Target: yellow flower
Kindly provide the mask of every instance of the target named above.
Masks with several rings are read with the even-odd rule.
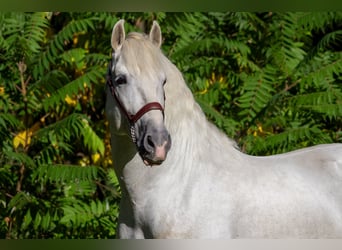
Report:
[[[263,133],[263,130],[262,125],[257,125],[258,129],[259,132],[262,133]]]
[[[67,95],[64,100],[65,100],[66,103],[71,106],[75,106],[77,104],[77,100],[72,98],[68,95]]]
[[[3,95],[5,92],[5,88],[4,87],[0,87],[0,95]]]
[[[13,145],[15,149],[19,147],[19,145],[22,145],[24,147],[30,144],[32,135],[33,134],[32,131],[28,131],[24,130],[25,131],[20,132],[14,137],[13,141]]]
[[[100,154],[98,153],[94,153],[96,154],[92,154],[91,156],[93,163],[97,163],[98,162],[100,158]]]

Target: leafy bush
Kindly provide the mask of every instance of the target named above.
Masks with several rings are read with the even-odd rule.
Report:
[[[284,152],[320,143],[341,142],[342,112],[342,55],[340,46],[342,38],[342,12],[291,13],[210,13],[0,13],[0,223],[0,235],[4,238],[114,238],[120,193],[117,180],[111,166],[109,136],[105,119],[103,97],[106,66],[110,56],[110,38],[113,25],[120,17],[126,20],[126,31],[138,30],[148,32],[153,20],[157,19],[162,28],[164,41],[163,48],[165,54],[179,67],[196,98],[209,118],[231,137],[237,140],[243,151],[255,155],[266,155]]]
[[[8,238],[87,238],[114,237],[117,213],[118,187],[116,179],[108,177],[110,163],[108,144],[101,101],[103,93],[104,76],[108,57],[104,52],[109,51],[109,47],[90,48],[90,43],[96,42],[93,35],[87,36],[87,32],[92,33],[97,29],[105,29],[103,16],[94,16],[89,14],[49,13],[2,13],[0,18],[2,27],[0,36],[1,52],[0,104],[1,148],[0,160],[1,196],[1,236]],[[109,33],[105,38],[109,41]]]
[[[341,25],[342,13],[333,13],[322,12],[318,13],[185,13],[175,18],[174,25],[168,24],[176,34],[176,42],[169,51],[169,55],[185,75],[186,79],[206,114],[222,129],[230,136],[236,139],[243,150],[249,154],[264,155],[284,152],[308,146],[322,143],[341,142],[342,102],[341,87],[342,55],[339,44],[342,38]]]

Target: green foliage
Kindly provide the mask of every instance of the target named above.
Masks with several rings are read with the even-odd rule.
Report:
[[[86,37],[87,32],[94,32],[95,27],[103,25],[97,16],[89,18],[89,14],[49,13],[0,13],[1,22],[0,41],[1,45],[0,108],[1,145],[0,162],[1,192],[0,201],[0,234],[5,238],[114,238],[119,195],[117,181],[107,177],[110,163],[105,145],[106,128],[103,122],[103,111],[98,110],[102,106],[102,92],[110,43],[105,47],[89,48],[91,43],[96,43],[92,37]],[[111,39],[109,32],[105,40]]]
[[[169,20],[176,24],[167,24],[176,32],[176,43],[170,46],[169,55],[184,74],[186,79],[206,114],[222,129],[230,136],[236,139],[243,150],[249,154],[264,155],[285,152],[303,147],[322,143],[341,142],[340,132],[342,123],[341,74],[341,64],[342,54],[340,50],[341,36],[341,12],[291,13],[240,13],[183,13]]]
[[[127,31],[135,30],[148,32],[153,20],[157,20],[162,28],[164,53],[179,67],[199,103],[208,117],[231,137],[237,140],[243,151],[255,155],[267,155],[284,152],[316,144],[342,141],[342,54],[340,46],[342,39],[342,12],[284,13],[250,13],[244,12],[228,13],[62,13],[0,13],[0,234],[2,238],[114,238],[120,194],[117,178],[111,166],[109,138],[104,117],[103,93],[106,68],[110,55],[110,37],[113,26],[118,19],[125,18]]]

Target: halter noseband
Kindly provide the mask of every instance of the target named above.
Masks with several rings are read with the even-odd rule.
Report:
[[[144,114],[152,110],[161,110],[164,118],[164,109],[160,103],[156,102],[151,102],[146,104],[141,108],[134,114],[131,114],[131,113],[127,111],[119,97],[113,82],[112,67],[112,59],[109,64],[108,69],[106,83],[109,87],[112,95],[116,101],[121,111],[124,113],[128,120],[130,124],[130,129],[131,137],[134,143],[136,143],[136,141],[134,125]]]

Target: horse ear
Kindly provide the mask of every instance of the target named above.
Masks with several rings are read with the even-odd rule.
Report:
[[[125,33],[124,24],[124,20],[122,19],[115,24],[112,32],[111,43],[113,50],[116,51],[121,48],[122,45],[125,39]]]
[[[151,30],[149,34],[149,37],[153,44],[157,46],[158,47],[160,47],[162,43],[162,39],[161,30],[159,24],[155,21],[153,21],[153,24]]]

